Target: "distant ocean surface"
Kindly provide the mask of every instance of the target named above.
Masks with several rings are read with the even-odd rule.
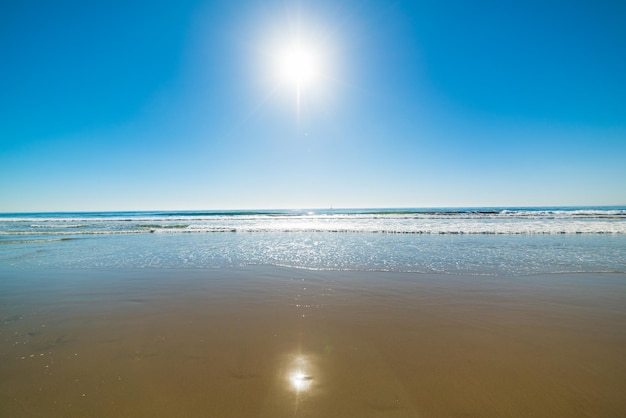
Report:
[[[353,209],[301,210],[128,212],[53,213],[0,213],[0,264],[13,268],[222,268],[255,265],[273,265],[308,269],[382,271],[483,275],[516,275],[582,272],[626,272],[626,207],[535,207],[531,208]]]

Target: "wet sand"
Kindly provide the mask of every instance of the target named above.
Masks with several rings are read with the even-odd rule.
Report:
[[[569,416],[626,417],[626,274],[579,274],[514,277],[455,276],[370,272],[326,272],[251,266],[245,269],[97,271],[84,270],[48,271],[2,270],[0,279],[0,417],[170,417],[174,416],[265,417],[314,417]]]

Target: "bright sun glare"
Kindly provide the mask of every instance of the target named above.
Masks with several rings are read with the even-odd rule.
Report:
[[[278,58],[278,69],[281,79],[288,83],[292,83],[300,87],[315,82],[319,76],[321,70],[319,57],[316,51],[311,47],[302,43],[295,43],[289,47],[284,49],[280,54]]]

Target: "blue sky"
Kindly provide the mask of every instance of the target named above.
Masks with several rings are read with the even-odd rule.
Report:
[[[482,1],[229,1],[27,1],[0,3],[0,211],[41,211],[275,208],[580,205],[626,205],[626,5],[623,1]],[[298,107],[295,86],[278,79],[275,61],[280,46],[301,37],[315,46],[324,63],[317,81],[302,87]]]

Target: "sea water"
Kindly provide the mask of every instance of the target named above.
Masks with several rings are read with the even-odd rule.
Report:
[[[548,273],[626,272],[626,207],[555,207],[551,208],[499,208],[302,210],[61,213],[0,214],[0,263],[9,268],[32,269],[100,268],[104,269],[153,268],[224,268],[263,265],[323,270],[415,272],[472,275],[524,275]]]
[[[494,416],[521,415],[532,416],[625,416],[625,382],[626,208],[483,208],[450,209],[77,213],[2,214],[0,222],[0,416],[225,416]]]

